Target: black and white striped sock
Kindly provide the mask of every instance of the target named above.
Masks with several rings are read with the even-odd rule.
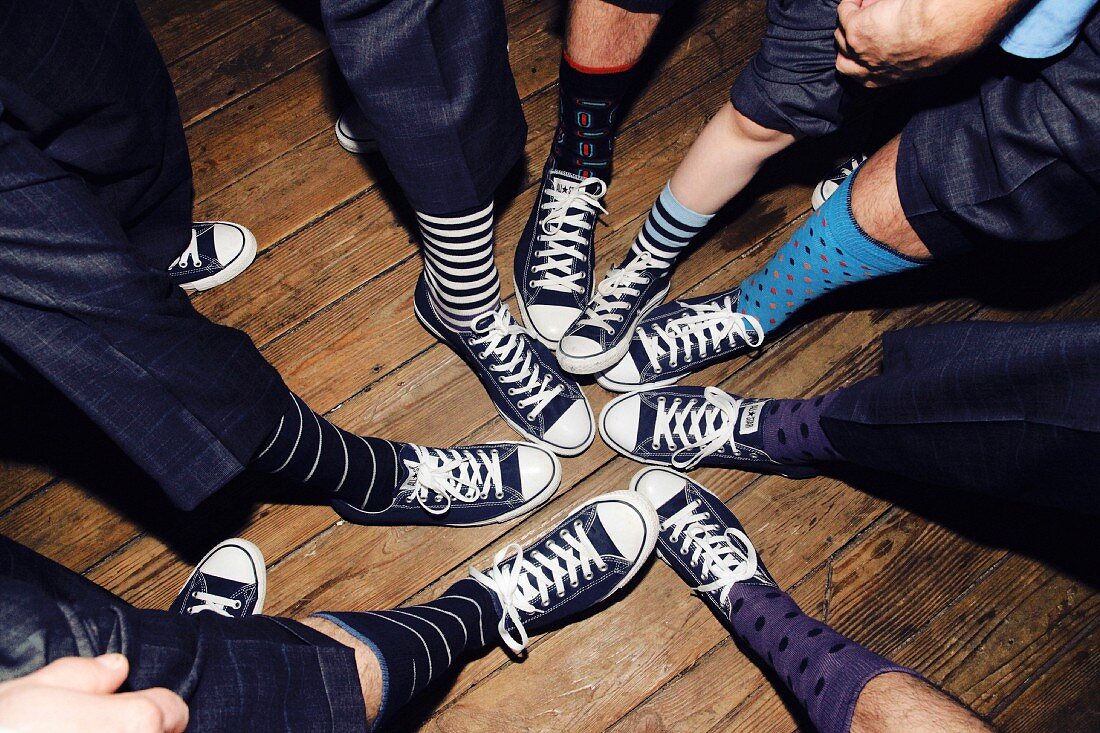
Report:
[[[397,458],[402,444],[377,438],[363,437],[342,430],[311,410],[300,397],[291,393],[292,403],[250,464],[255,470],[275,475],[335,494],[342,491],[365,497],[361,502],[364,509],[371,511],[383,509],[391,505],[395,489],[405,480],[405,469]]]
[[[700,214],[688,208],[679,202],[672,193],[670,186],[667,184],[654,204],[648,217],[632,246],[628,261],[647,252],[653,257],[655,264],[666,267],[673,265],[681,252],[713,217],[713,214]]]
[[[383,670],[383,687],[380,711],[373,727],[377,729],[379,722],[401,708],[418,692],[449,671],[457,660],[465,654],[479,651],[495,641],[500,617],[493,594],[474,579],[466,578],[452,585],[442,596],[426,604],[376,612],[327,612],[318,615],[339,625],[374,651]]]
[[[426,279],[433,303],[450,325],[465,329],[477,316],[496,309],[500,302],[500,286],[498,272],[493,258],[494,240],[494,221],[493,202],[474,210],[450,216],[434,216],[416,212],[423,242]]]

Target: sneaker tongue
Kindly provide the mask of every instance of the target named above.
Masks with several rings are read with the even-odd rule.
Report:
[[[568,187],[568,182],[579,183],[585,180],[582,176],[569,172],[553,169],[550,174],[553,184],[555,190],[560,191],[565,191]]]

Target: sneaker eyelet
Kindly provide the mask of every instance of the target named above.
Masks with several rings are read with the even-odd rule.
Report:
[[[595,574],[591,573],[587,573],[583,575],[584,579],[589,581],[593,580]]]
[[[527,414],[526,418],[528,422],[533,422],[535,421],[535,417],[533,415]]]

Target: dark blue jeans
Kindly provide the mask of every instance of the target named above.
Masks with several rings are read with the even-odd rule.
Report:
[[[885,334],[882,374],[843,389],[822,416],[828,438],[846,459],[864,466],[918,480],[962,488],[1014,500],[1100,514],[1100,493],[1096,489],[1096,478],[1100,473],[1100,322],[1018,324],[986,322],[966,322],[907,329]]]
[[[124,654],[130,660],[130,674],[124,689],[168,688],[181,696],[190,706],[189,732],[262,731],[363,733],[367,729],[363,699],[352,650],[295,621],[263,616],[234,620],[209,613],[184,617],[163,611],[136,609],[94,583],[0,535],[0,682],[23,676],[67,655],[86,657],[115,652]]]
[[[164,271],[188,244],[191,218],[191,169],[173,88],[160,56],[132,0],[0,0],[0,344],[8,359],[37,372],[89,416],[183,508],[191,508],[239,473],[289,404],[289,391],[244,333],[214,324],[197,313]]]

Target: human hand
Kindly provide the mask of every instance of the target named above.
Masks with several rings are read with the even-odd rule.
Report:
[[[879,87],[938,74],[979,49],[1021,0],[841,0],[838,9],[838,27],[835,33],[838,50],[836,67],[839,72],[855,79],[867,87]]]
[[[125,693],[116,693],[130,672],[127,659],[119,654],[108,654],[91,659],[72,657],[59,659],[29,675],[0,684],[0,733],[74,733],[78,731],[94,731],[98,733],[183,733],[189,718],[187,706],[180,697],[167,689],[157,688]]]

